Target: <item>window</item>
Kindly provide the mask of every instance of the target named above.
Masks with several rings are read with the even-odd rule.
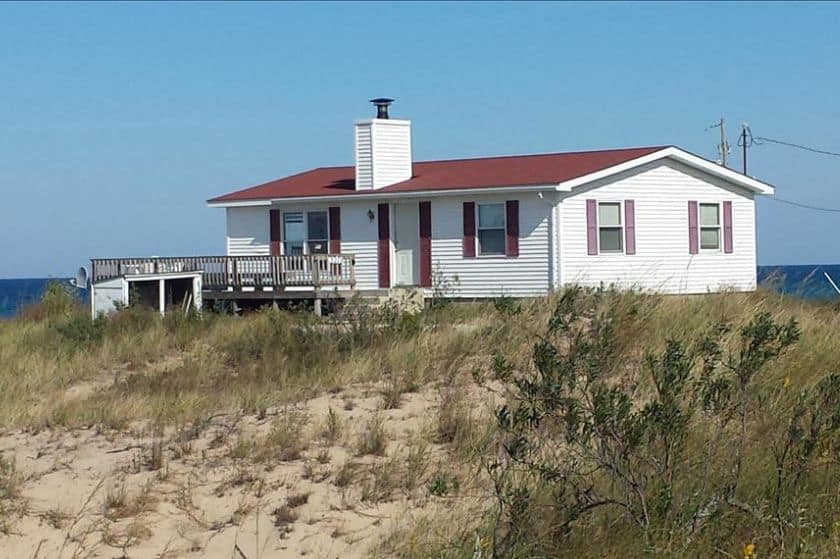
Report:
[[[599,252],[623,252],[623,228],[621,220],[621,204],[618,202],[600,202],[598,206]]]
[[[308,237],[308,249],[309,254],[326,254],[328,251],[328,223],[326,210],[307,213]]]
[[[305,232],[303,222],[303,212],[287,212],[283,214],[283,227],[284,255],[299,255],[304,254],[304,250]]]
[[[505,204],[478,204],[478,255],[506,255],[505,246]]]
[[[284,255],[320,254],[328,252],[328,220],[326,211],[314,211],[310,212],[284,212],[283,217],[283,233]]]
[[[720,227],[720,209],[719,204],[701,204],[699,206],[700,241],[700,248],[708,250],[720,250],[720,238],[721,234]]]

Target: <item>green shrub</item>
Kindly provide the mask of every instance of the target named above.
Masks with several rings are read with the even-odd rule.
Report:
[[[127,338],[136,338],[160,325],[161,319],[159,312],[151,308],[140,306],[130,306],[122,309],[107,316],[107,334],[110,339]]]
[[[459,486],[459,481],[457,477],[444,471],[438,471],[432,478],[428,487],[428,491],[430,495],[442,497],[458,491]]]
[[[101,342],[105,333],[108,321],[104,315],[100,315],[92,320],[85,314],[81,315],[77,314],[56,324],[54,328],[64,345],[72,350],[86,350]]]
[[[667,339],[661,352],[646,351],[640,363],[632,360],[615,333],[632,327],[639,309],[633,305],[613,305],[611,292],[570,289],[557,300],[544,331],[535,334],[530,366],[521,367],[498,354],[494,359],[493,375],[507,387],[507,401],[496,410],[500,453],[486,462],[499,505],[494,535],[494,556],[555,555],[578,526],[592,526],[586,519],[599,514],[625,522],[649,551],[681,554],[715,531],[730,529],[722,521],[734,516],[767,530],[780,548],[793,533],[802,508],[776,506],[776,519],[766,516],[767,497],[746,491],[753,481],[746,472],[765,460],[760,449],[750,444],[749,423],[759,417],[768,396],[756,380],[766,376],[766,368],[800,339],[800,329],[793,319],[780,323],[763,311],[738,329],[724,321],[688,340]],[[829,377],[794,410],[778,454],[776,465],[781,480],[769,489],[770,501],[799,503],[795,491],[805,483],[816,448],[828,448],[840,429],[840,382]],[[496,307],[511,317],[521,312],[517,306],[503,302]],[[626,373],[638,367],[638,375]]]
[[[175,340],[177,348],[183,350],[188,348],[191,343],[205,333],[212,326],[214,317],[211,313],[204,313],[198,312],[191,308],[185,313],[181,308],[173,308],[168,310],[162,321],[165,329]]]
[[[81,307],[79,301],[73,296],[65,285],[57,281],[50,281],[42,297],[42,304],[48,318],[55,319],[69,316]]]

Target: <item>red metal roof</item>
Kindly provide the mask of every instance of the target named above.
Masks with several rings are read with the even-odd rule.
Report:
[[[578,152],[415,162],[413,166],[414,175],[411,179],[376,190],[377,194],[520,186],[531,186],[556,184],[601,170],[659,151],[667,146],[650,147]],[[355,168],[350,166],[314,169],[211,199],[209,202],[231,202],[291,198],[363,194],[371,191],[355,191]]]

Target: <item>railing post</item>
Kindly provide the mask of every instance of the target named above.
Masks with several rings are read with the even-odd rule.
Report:
[[[269,265],[270,269],[269,269],[271,280],[272,287],[276,289],[278,282],[278,264],[276,256],[269,256]]]
[[[310,255],[310,265],[312,277],[312,283],[315,288],[319,288],[320,274],[320,268],[318,259],[320,255]]]

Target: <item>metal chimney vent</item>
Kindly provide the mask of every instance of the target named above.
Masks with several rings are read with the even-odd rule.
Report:
[[[388,109],[390,105],[394,100],[389,98],[376,98],[369,101],[376,106],[377,110],[376,119],[389,119]]]

